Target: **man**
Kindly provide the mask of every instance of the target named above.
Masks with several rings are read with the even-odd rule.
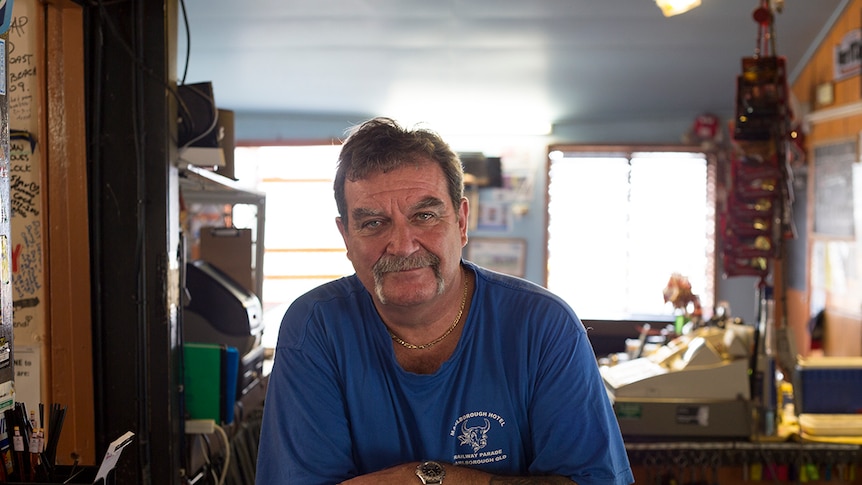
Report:
[[[281,327],[266,399],[257,470],[257,484],[444,484],[535,483],[628,484],[634,481],[625,450],[584,326],[567,304],[538,285],[484,269],[460,258],[467,241],[468,201],[463,195],[463,171],[457,155],[433,131],[404,129],[391,119],[379,118],[364,123],[349,136],[341,152],[334,187],[339,216],[336,221],[356,274],[320,286],[297,299],[286,312]]]

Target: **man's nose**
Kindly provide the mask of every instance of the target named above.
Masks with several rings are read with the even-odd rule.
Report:
[[[415,228],[406,221],[400,221],[392,223],[391,237],[390,235],[389,249],[391,253],[396,254],[405,255],[412,254],[417,248]]]

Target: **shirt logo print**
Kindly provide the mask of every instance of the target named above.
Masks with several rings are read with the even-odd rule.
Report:
[[[484,448],[487,444],[487,433],[491,427],[490,422],[487,418],[483,418],[484,424],[479,426],[467,427],[467,421],[462,422],[461,433],[458,437],[461,445],[468,445],[472,447],[474,453],[475,453]]]

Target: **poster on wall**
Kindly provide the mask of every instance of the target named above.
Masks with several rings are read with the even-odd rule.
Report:
[[[815,158],[814,163],[814,232],[820,235],[838,237],[853,237],[855,233],[853,217],[846,217],[853,212],[853,201],[852,168],[857,158],[857,147],[855,141],[851,141],[820,146],[815,148],[814,153]]]
[[[5,34],[9,29],[11,25],[12,14],[13,6],[13,0],[0,0],[0,34]]]
[[[815,148],[815,198],[814,231],[818,236],[812,243],[810,270],[811,293],[810,298],[810,310],[812,315],[828,306],[831,310],[850,315],[862,315],[862,244],[855,228],[862,223],[862,175],[855,142],[845,142]]]
[[[470,238],[467,248],[467,259],[483,267],[499,272],[521,277],[525,276],[526,243],[525,239],[511,238]]]
[[[477,229],[487,231],[508,231],[510,227],[510,222],[508,204],[501,202],[484,202],[479,205],[479,212]]]
[[[862,227],[862,162],[858,162],[853,164],[852,176],[853,180],[853,210],[855,227]],[[862,235],[857,235],[855,239],[856,249],[855,255],[856,261],[856,274],[859,280],[862,281]],[[862,312],[862,306],[860,306],[860,312]]]
[[[846,33],[842,39],[841,43],[834,47],[833,56],[833,81],[837,81],[857,75],[862,71],[862,51],[859,50],[862,45],[862,30],[858,29],[854,29]]]

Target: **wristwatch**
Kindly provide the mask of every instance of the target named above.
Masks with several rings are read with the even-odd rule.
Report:
[[[423,484],[428,485],[435,484],[439,485],[443,483],[443,479],[445,475],[445,469],[441,464],[434,461],[425,461],[417,466],[416,470],[416,474],[422,482]]]

